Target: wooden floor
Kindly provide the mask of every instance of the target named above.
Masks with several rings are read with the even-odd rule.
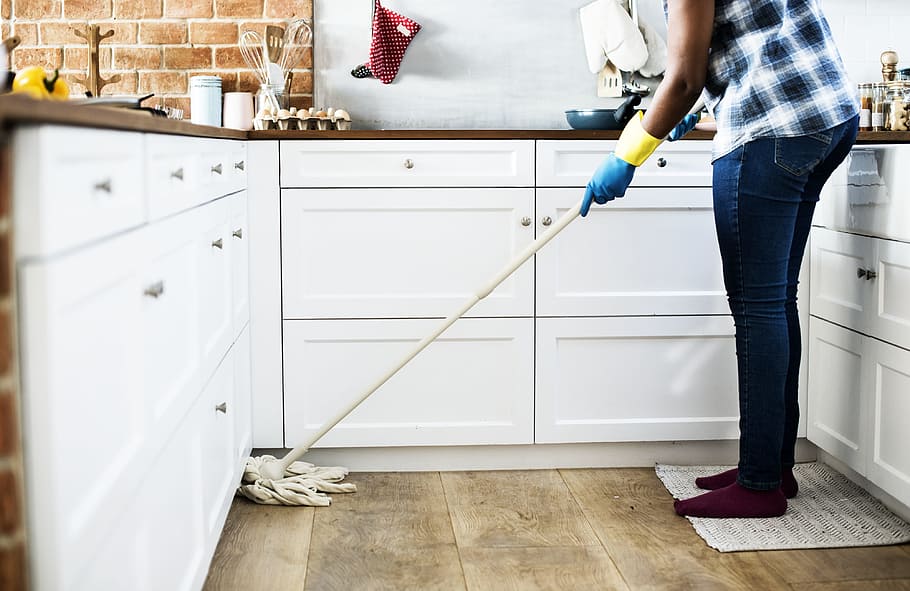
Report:
[[[708,547],[687,521],[673,513],[672,499],[651,469],[589,469],[500,472],[361,473],[348,476],[359,487],[356,494],[334,496],[331,508],[264,507],[238,498],[233,504],[206,583],[206,591],[266,589],[293,590],[538,590],[726,589],[824,591],[910,591],[910,545],[841,549],[720,553]]]

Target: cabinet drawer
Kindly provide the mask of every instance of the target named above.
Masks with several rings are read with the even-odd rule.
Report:
[[[665,143],[637,170],[631,187],[662,187],[681,186],[712,187],[711,142],[699,141],[681,141],[673,143]],[[596,140],[539,140],[537,144],[537,186],[584,187],[603,159],[615,149],[616,141]]]
[[[690,187],[675,189],[631,188],[624,199],[618,199],[603,207],[594,206],[586,218],[577,220],[537,254],[537,316],[616,316],[620,315],[729,314],[721,262],[714,225],[711,189]],[[550,188],[537,191],[537,223],[560,217],[583,198],[583,188]]]
[[[289,319],[318,318],[389,318],[446,317],[500,270],[533,240],[533,190],[513,188],[489,189],[410,189],[303,189],[282,191],[282,259],[283,315]],[[529,316],[533,314],[533,263],[527,262],[469,313],[473,316]]]
[[[13,194],[17,196],[15,214],[17,227],[29,230],[16,233],[18,256],[44,256],[57,253],[145,223],[145,207],[142,135],[138,133],[43,126],[21,129],[15,132],[13,156]]]
[[[196,142],[195,138],[153,134],[146,136],[146,176],[148,184],[148,210],[150,222],[167,216],[193,207],[199,204],[198,190],[201,180],[198,175]]]
[[[489,186],[534,186],[534,142],[527,140],[340,140],[313,141],[280,142],[281,187],[370,187]]]
[[[370,446],[532,443],[533,389],[533,319],[460,319],[319,442],[319,446]],[[339,320],[331,321],[284,321],[285,432],[287,444],[297,444],[312,435],[323,423],[353,401],[437,326],[440,320],[382,320],[360,321]]]

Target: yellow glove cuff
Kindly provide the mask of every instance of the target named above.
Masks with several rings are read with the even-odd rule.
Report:
[[[640,124],[644,114],[640,111],[629,122],[624,129],[618,141],[615,151],[616,156],[634,166],[638,167],[650,156],[663,141],[650,135]]]

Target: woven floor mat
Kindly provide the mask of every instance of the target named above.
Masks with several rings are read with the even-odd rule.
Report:
[[[822,463],[815,462],[796,465],[794,471],[799,487],[799,495],[789,500],[786,515],[778,518],[744,518],[731,519],[686,517],[709,546],[723,552],[762,550],[824,548],[889,545],[910,542],[910,524],[893,513],[869,493],[832,468]],[[687,466],[657,465],[656,470],[657,475],[675,499],[685,499],[707,492],[696,487],[694,482],[696,477],[707,476],[727,470],[732,466]]]

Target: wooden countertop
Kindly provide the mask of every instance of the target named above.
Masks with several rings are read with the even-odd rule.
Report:
[[[0,95],[0,126],[4,130],[23,124],[54,124],[216,138],[261,140],[346,139],[531,139],[574,140],[610,140],[619,138],[619,131],[558,129],[538,130],[506,129],[417,129],[326,131],[243,131],[200,125],[153,116],[145,112],[119,108],[88,106],[77,106],[51,101],[38,101],[22,96]],[[910,132],[860,132],[857,142],[861,144],[884,143],[910,143]],[[685,137],[690,140],[710,140],[714,136],[711,132],[693,131]]]

